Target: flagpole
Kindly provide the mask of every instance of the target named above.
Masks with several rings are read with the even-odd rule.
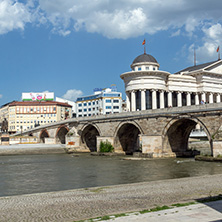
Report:
[[[194,46],[194,66],[196,66],[196,51]]]
[[[220,60],[220,47],[219,45],[217,49],[218,55],[218,60]]]

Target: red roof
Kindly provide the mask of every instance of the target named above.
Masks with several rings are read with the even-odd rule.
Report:
[[[67,103],[60,102],[54,101],[17,101],[10,103],[9,106],[40,106],[45,105],[43,106],[54,105],[68,107],[72,108],[70,107],[73,107]]]

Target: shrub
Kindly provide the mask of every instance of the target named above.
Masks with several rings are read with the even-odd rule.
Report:
[[[100,144],[100,152],[113,152],[114,150],[114,148],[109,141],[106,140],[105,142],[101,141]]]

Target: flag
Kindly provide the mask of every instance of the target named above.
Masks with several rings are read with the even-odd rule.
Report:
[[[145,45],[145,38],[142,44],[143,45]]]
[[[219,52],[219,47],[218,45],[217,52]]]

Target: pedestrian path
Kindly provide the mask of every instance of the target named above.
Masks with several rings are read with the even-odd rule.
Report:
[[[163,210],[155,212],[151,212],[142,214],[138,213],[132,213],[127,216],[120,217],[114,218],[114,216],[110,216],[110,220],[102,220],[100,221],[107,222],[107,221],[114,222],[158,222],[162,221],[167,222],[208,222],[212,221],[213,222],[217,222],[222,221],[222,200],[218,200],[220,201],[216,201],[207,203],[201,203],[193,204],[188,206],[180,207],[176,207],[172,209]]]
[[[222,191],[222,174],[216,175],[157,181],[101,187],[88,188],[46,193],[41,193],[7,197],[0,197],[0,221],[3,222],[28,221],[26,222],[37,221],[69,222],[84,220],[90,218],[95,218],[100,216],[121,214],[127,212],[139,212],[159,206],[172,206],[172,204],[177,204],[197,201],[201,198],[210,196],[221,197]],[[188,221],[189,216],[191,221],[205,221],[201,219],[207,217],[208,221],[222,221],[221,216],[222,202],[214,202],[201,205],[196,204],[181,208],[177,207],[168,211],[159,211],[155,213],[144,214],[136,216],[131,215],[126,219],[123,217],[115,220],[124,221],[148,221]],[[149,217],[149,220],[145,217]],[[197,218],[201,216],[203,218]]]

